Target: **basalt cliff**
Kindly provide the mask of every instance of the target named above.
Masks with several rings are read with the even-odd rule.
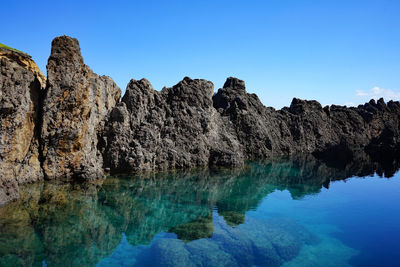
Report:
[[[4,48],[0,50],[0,206],[19,197],[18,184],[45,179],[74,180],[88,180],[104,177],[105,171],[113,173],[213,166],[238,166],[249,160],[296,155],[309,155],[322,160],[352,161],[355,154],[361,153],[372,160],[381,160],[385,158],[396,158],[400,156],[400,104],[396,101],[373,100],[357,107],[333,106],[322,107],[318,102],[294,98],[290,106],[279,110],[264,106],[255,94],[247,94],[244,82],[236,78],[228,78],[223,87],[215,93],[213,84],[207,80],[185,78],[173,87],[156,91],[146,79],[130,81],[122,98],[121,91],[110,77],[97,75],[84,63],[77,40],[66,36],[54,38],[47,66],[47,80],[28,55]]]

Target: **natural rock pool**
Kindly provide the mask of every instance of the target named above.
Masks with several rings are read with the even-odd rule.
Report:
[[[398,162],[391,162],[384,165],[359,160],[345,164],[328,164],[319,162],[310,157],[259,162],[250,162],[245,168],[230,170],[200,170],[143,174],[134,176],[122,175],[88,184],[69,184],[46,182],[27,185],[21,188],[21,200],[0,208],[0,266],[341,266],[400,266],[400,204],[400,175],[397,171]]]

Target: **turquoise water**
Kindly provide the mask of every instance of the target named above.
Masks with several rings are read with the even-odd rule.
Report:
[[[143,174],[134,176],[123,175],[88,184],[66,184],[51,182],[40,183],[24,186],[21,190],[21,200],[0,208],[0,266],[400,266],[400,175],[397,171],[397,163],[390,162],[383,166],[376,163],[359,161],[340,165],[325,164],[309,158],[299,158],[249,163],[245,168],[230,170],[199,170]]]

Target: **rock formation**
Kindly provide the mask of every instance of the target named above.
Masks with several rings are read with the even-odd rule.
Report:
[[[52,43],[52,49],[47,68],[48,81],[43,106],[43,123],[41,135],[43,146],[43,168],[45,176],[49,179],[62,178],[95,179],[103,176],[102,157],[97,147],[98,143],[97,135],[102,130],[104,123],[104,118],[119,100],[121,92],[111,78],[97,75],[83,62],[78,41],[69,37],[63,36],[54,39]]]
[[[39,180],[43,178],[43,173],[40,166],[39,157],[38,123],[40,114],[40,96],[46,80],[41,72],[29,55],[4,48],[0,48],[0,205],[11,200],[18,198],[18,183],[29,182]]]
[[[155,91],[147,80],[143,79],[139,81],[131,80],[127,87],[126,92],[120,104],[112,110],[111,114],[106,127],[104,139],[106,144],[104,154],[106,167],[110,167],[112,171],[129,171],[207,166],[210,162],[229,166],[243,164],[243,156],[238,152],[240,145],[231,126],[224,124],[220,116],[213,107],[212,97],[213,91],[213,84],[205,80],[193,80],[187,77],[171,88],[164,88],[161,92]]]
[[[357,151],[362,151],[373,158],[400,157],[400,102],[371,101],[357,107],[330,106],[322,107],[317,101],[307,101],[294,98],[290,106],[279,110],[264,106],[255,94],[247,94],[243,80],[229,77],[223,87],[213,94],[213,84],[205,80],[185,78],[173,87],[155,91],[147,80],[131,80],[122,99],[120,90],[110,77],[97,75],[84,64],[77,40],[66,36],[54,38],[47,68],[47,84],[45,78],[28,55],[8,49],[0,49],[1,68],[0,73],[0,205],[18,197],[18,184],[43,179],[88,180],[104,176],[104,169],[109,169],[112,173],[160,169],[169,169],[212,166],[238,166],[249,160],[303,154],[311,154],[325,160],[351,160]]]
[[[243,80],[228,78],[223,88],[211,97],[213,85],[205,80],[193,80],[187,77],[172,88],[165,88],[160,92],[154,91],[147,80],[131,80],[121,103],[113,109],[107,123],[103,138],[105,163],[112,171],[130,171],[189,167],[210,165],[227,166],[241,165],[245,160],[252,160],[280,156],[286,156],[298,154],[312,154],[323,159],[351,159],[356,151],[365,151],[372,156],[383,155],[392,157],[399,155],[400,134],[399,130],[400,120],[400,103],[391,101],[387,105],[382,98],[377,103],[373,100],[356,108],[331,105],[323,108],[317,101],[307,101],[294,98],[290,106],[279,110],[264,106],[255,94],[247,94]]]

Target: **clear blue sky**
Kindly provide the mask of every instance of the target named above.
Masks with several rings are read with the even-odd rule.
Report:
[[[26,1],[2,0],[1,5],[1,15],[0,42],[29,53],[44,72],[50,50],[51,39],[63,34],[78,38],[85,61],[95,72],[112,77],[123,91],[131,78],[139,79],[145,76],[158,91],[164,86],[172,86],[186,76],[211,80],[217,89],[221,87],[228,76],[234,76],[245,80],[249,92],[257,93],[265,105],[279,108],[289,104],[294,96],[307,99],[315,99],[324,104],[362,103],[370,97],[382,95],[399,100],[400,92],[400,1],[350,1],[310,1],[304,0],[238,1],[77,1]]]

